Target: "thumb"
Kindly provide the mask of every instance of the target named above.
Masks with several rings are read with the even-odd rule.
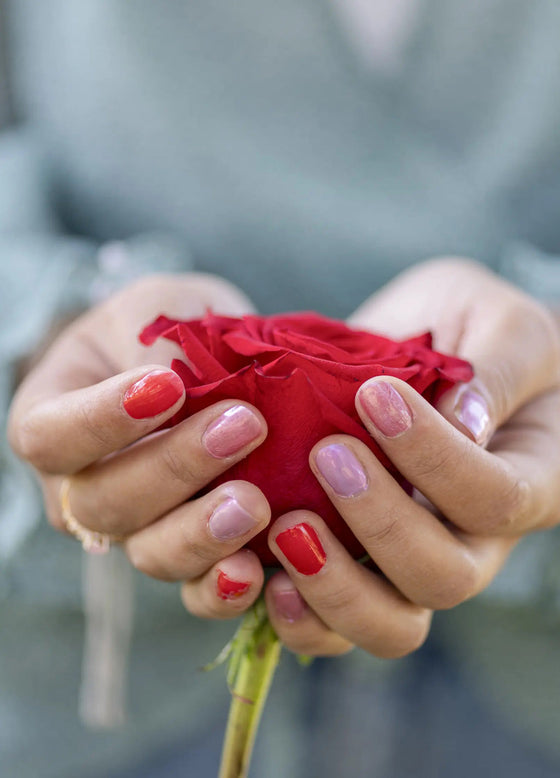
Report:
[[[458,355],[470,362],[474,370],[474,379],[467,384],[458,385],[443,396],[438,404],[438,410],[454,425],[484,447],[496,429],[506,422],[516,411],[532,399],[560,384],[560,332],[553,318],[546,309],[531,300],[522,310],[517,309],[516,314],[497,310],[489,315],[486,309],[484,318],[473,318],[460,343]]]

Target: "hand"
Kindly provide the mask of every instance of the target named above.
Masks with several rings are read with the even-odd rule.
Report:
[[[458,260],[431,261],[405,274],[364,304],[353,316],[350,324],[401,338],[429,329],[434,333],[435,347],[472,361],[476,376],[471,384],[457,387],[444,396],[437,411],[406,384],[394,378],[375,378],[363,384],[357,395],[357,409],[366,428],[418,492],[415,499],[408,497],[360,440],[338,435],[322,441],[311,451],[310,466],[338,509],[384,576],[351,559],[318,515],[300,511],[285,515],[272,526],[269,543],[286,570],[269,581],[266,594],[271,619],[282,641],[294,651],[309,654],[339,654],[355,644],[381,657],[398,657],[419,647],[428,633],[432,610],[453,607],[483,590],[500,570],[519,537],[531,531],[551,527],[560,521],[560,336],[552,316],[537,303],[474,263]]]
[[[34,466],[41,484],[50,522],[64,532],[60,495],[62,479],[69,478],[69,501],[72,513],[86,529],[124,537],[124,548],[135,567],[158,579],[184,581],[183,595],[197,602],[200,615],[225,618],[237,615],[255,600],[263,584],[263,570],[255,554],[241,547],[268,524],[271,509],[259,488],[242,481],[226,483],[198,498],[196,493],[264,441],[267,423],[255,408],[234,400],[223,401],[190,417],[172,429],[157,431],[183,404],[185,397],[182,381],[167,367],[175,354],[174,345],[162,340],[148,351],[135,339],[141,328],[162,312],[181,318],[201,317],[208,307],[225,314],[241,315],[251,310],[250,302],[234,287],[216,277],[193,275],[147,277],[76,320],[57,340],[20,386],[11,409],[9,436],[14,450]]]

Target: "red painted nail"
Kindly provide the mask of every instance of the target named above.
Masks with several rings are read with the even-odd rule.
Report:
[[[142,419],[156,416],[172,407],[183,394],[184,386],[179,376],[175,372],[160,370],[154,370],[128,388],[123,398],[123,406],[128,415],[135,419]]]
[[[226,574],[219,570],[217,581],[217,593],[221,600],[230,600],[238,598],[247,592],[250,587],[250,582],[240,582],[229,578]]]
[[[303,523],[294,526],[280,533],[276,539],[276,543],[282,552],[299,573],[306,575],[312,575],[318,573],[326,562],[326,555],[315,529],[307,523]]]

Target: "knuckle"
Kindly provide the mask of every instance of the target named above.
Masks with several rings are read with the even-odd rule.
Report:
[[[531,518],[532,491],[528,482],[520,477],[515,477],[503,489],[497,492],[490,511],[487,516],[482,530],[492,534],[500,534],[514,532],[530,524]]]
[[[425,643],[430,629],[432,616],[431,611],[423,609],[417,609],[415,612],[410,614],[408,620],[406,627],[389,648],[387,653],[379,654],[383,658],[391,658],[395,659],[403,657],[415,652]]]
[[[435,610],[445,610],[450,609],[472,598],[478,591],[480,579],[480,573],[478,565],[470,552],[466,549],[459,563],[455,567],[452,575],[445,577],[445,580],[439,581],[421,604],[425,607]]]
[[[525,523],[530,515],[531,496],[532,492],[529,483],[523,478],[517,477],[506,491],[501,501],[503,520],[506,528],[517,523]]]
[[[204,567],[208,567],[215,563],[218,557],[215,545],[205,537],[194,532],[190,521],[182,520],[180,526],[179,545],[178,554],[197,568]]]
[[[465,458],[466,449],[459,451],[457,447],[457,442],[454,438],[453,442],[446,445],[441,445],[437,448],[427,447],[423,447],[419,449],[414,468],[415,476],[422,481],[426,480],[437,481],[448,477],[450,472],[456,470],[460,461]]]
[[[84,433],[88,437],[99,447],[103,450],[112,450],[114,447],[111,425],[100,424],[98,416],[94,408],[86,403],[80,406],[79,413],[78,426],[82,428]]]
[[[354,611],[356,603],[356,596],[355,589],[351,586],[338,586],[321,593],[320,602],[320,610],[331,613],[336,612],[348,613]]]
[[[375,548],[380,546],[387,547],[399,542],[402,531],[402,523],[399,517],[390,509],[381,521],[374,523],[370,522],[363,532],[363,545],[367,548],[371,547]]]
[[[198,480],[197,475],[191,463],[177,452],[171,445],[163,449],[160,462],[166,478],[172,477],[171,479],[190,486]]]
[[[29,412],[21,421],[17,421],[15,416],[11,414],[8,424],[8,440],[14,452],[22,459],[30,463],[40,470],[47,469],[43,466],[48,465],[48,451],[45,447],[44,442],[36,416],[33,412]]]

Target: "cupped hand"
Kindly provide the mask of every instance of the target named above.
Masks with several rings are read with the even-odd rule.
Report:
[[[552,527],[560,521],[560,336],[553,317],[542,306],[475,263],[454,259],[431,261],[405,274],[365,303],[350,320],[355,326],[403,338],[427,329],[434,333],[434,348],[459,355],[473,363],[475,378],[471,384],[456,387],[442,398],[437,411],[405,383],[395,378],[374,378],[360,387],[355,404],[365,427],[417,491],[409,498],[361,441],[340,434],[322,441],[311,452],[310,465],[324,489],[376,564],[376,571],[352,559],[317,514],[299,511],[281,517],[270,530],[270,547],[286,569],[268,582],[266,595],[272,622],[284,643],[298,653],[337,655],[355,644],[380,657],[397,657],[417,649],[428,633],[433,610],[450,608],[483,591],[502,567],[515,544],[527,532]]]
[[[252,310],[249,302],[235,287],[213,276],[192,275],[146,277],[77,319],[53,344],[23,382],[14,399],[10,416],[9,435],[14,450],[34,467],[41,483],[49,520],[59,530],[65,531],[60,495],[63,482],[68,486],[69,510],[84,528],[120,538],[132,563],[146,574],[164,580],[183,582],[183,597],[192,610],[206,617],[226,618],[238,615],[257,598],[263,583],[263,570],[257,557],[242,546],[270,522],[270,509],[260,489],[244,481],[230,481],[199,497],[198,492],[263,442],[267,432],[266,423],[257,409],[235,399],[219,402],[170,429],[159,430],[185,402],[183,383],[167,366],[175,354],[173,345],[162,341],[148,350],[135,341],[138,331],[160,313],[186,318],[203,316],[208,307],[225,314],[241,315]]]

